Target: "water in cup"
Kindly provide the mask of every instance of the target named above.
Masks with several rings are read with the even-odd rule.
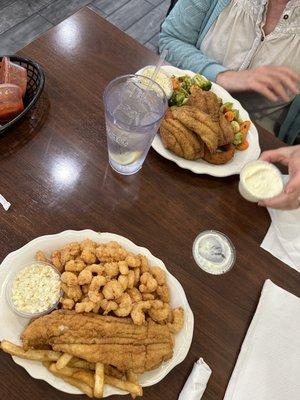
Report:
[[[104,96],[106,120],[107,140],[109,159],[110,164],[114,170],[122,174],[129,175],[138,171],[142,166],[158,128],[167,107],[167,100],[162,88],[159,85],[147,78],[131,75],[118,78],[111,82],[106,89]]]

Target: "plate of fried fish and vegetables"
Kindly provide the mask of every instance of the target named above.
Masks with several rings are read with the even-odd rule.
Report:
[[[218,85],[209,81],[203,76],[187,70],[183,70],[170,66],[163,66],[160,75],[155,78],[164,87],[169,99],[169,107],[161,123],[159,132],[154,139],[152,146],[160,155],[174,162],[181,167],[200,174],[206,174],[221,177],[238,174],[244,165],[250,161],[257,159],[260,153],[260,149],[257,130],[251,121],[247,112],[236,99],[231,96],[227,91]],[[149,66],[141,70],[138,74],[151,74],[153,67]]]
[[[108,233],[98,233],[91,230],[75,231],[68,230],[57,234],[39,237],[7,256],[1,264],[0,273],[0,294],[1,320],[6,322],[0,326],[1,350],[12,355],[15,362],[23,367],[34,378],[44,380],[57,389],[72,394],[85,393],[88,397],[100,398],[115,394],[130,394],[134,398],[143,394],[143,387],[152,385],[163,379],[174,367],[185,359],[192,342],[194,318],[181,284],[166,268],[163,262],[151,254],[146,248],[140,247],[124,237]]]

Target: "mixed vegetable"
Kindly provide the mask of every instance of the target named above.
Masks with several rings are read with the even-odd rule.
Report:
[[[169,101],[169,106],[180,106],[184,105],[188,101],[188,97],[191,93],[192,86],[196,86],[206,91],[210,90],[212,85],[211,81],[210,81],[200,74],[196,74],[193,78],[187,75],[178,77],[172,76],[173,93]]]
[[[233,108],[233,103],[227,102],[222,105],[220,109],[224,114],[226,119],[230,122],[235,135],[233,143],[239,151],[245,150],[250,146],[246,138],[248,132],[251,124],[250,120],[245,121],[241,120],[239,114],[239,110]]]

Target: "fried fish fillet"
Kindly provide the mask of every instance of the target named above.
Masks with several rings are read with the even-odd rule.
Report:
[[[205,151],[203,159],[209,163],[212,164],[217,165],[221,165],[226,163],[230,161],[234,156],[235,150],[235,146],[232,144],[227,144],[227,145],[219,147],[216,153],[212,154],[208,151],[207,147],[205,147]]]
[[[233,143],[234,138],[234,133],[230,123],[225,117],[226,116],[222,113],[220,113],[219,120],[220,125],[221,129],[221,132],[219,137],[218,146],[222,146]]]
[[[198,138],[196,134],[189,129],[184,126],[180,121],[176,120],[167,113],[166,117],[165,117],[160,126],[160,133],[164,146],[168,149],[174,152],[175,154],[188,160],[196,160],[203,157],[204,153],[204,144],[202,140]]]
[[[211,91],[205,91],[200,88],[196,86],[191,86],[191,93],[188,100],[187,105],[195,107],[201,111],[206,113],[210,115],[213,121],[217,123],[219,122],[220,106],[217,95]]]
[[[107,317],[90,313],[84,314],[78,314],[72,311],[59,310],[35,320],[25,329],[21,336],[24,349],[34,348],[39,349],[49,345],[57,351],[65,352],[91,362],[98,362],[114,366],[121,371],[131,370],[136,373],[141,373],[156,368],[164,361],[172,357],[173,353],[173,343],[172,336],[167,326],[157,324],[152,321],[142,326],[134,325],[130,318]]]
[[[172,113],[173,117],[181,122],[185,126],[195,133],[201,138],[208,148],[211,153],[213,153],[217,150],[218,144],[219,128],[218,124],[213,121],[209,115],[201,111],[194,107],[188,106],[183,106],[181,107],[177,107],[172,109]]]
[[[210,115],[212,120],[219,125],[218,135],[218,146],[223,146],[233,142],[234,137],[234,133],[230,124],[226,119],[224,115],[220,110],[220,105],[216,94],[210,91],[205,91],[194,85],[191,89],[191,94],[189,97],[187,105],[195,107],[201,111],[206,113]]]

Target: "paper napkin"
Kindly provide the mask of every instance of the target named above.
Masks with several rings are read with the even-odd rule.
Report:
[[[245,338],[241,349],[225,395],[224,400],[300,400],[300,299],[292,294],[277,286],[268,279],[264,285],[258,306]]]
[[[270,209],[268,208],[269,213],[272,221],[269,229],[261,245],[261,247],[291,267],[300,272],[300,209],[284,211],[280,210]],[[285,175],[284,180],[286,181],[288,177]]]
[[[187,380],[177,400],[200,400],[206,388],[209,379],[212,372],[210,368],[204,361],[201,357],[194,365],[192,371]]]

